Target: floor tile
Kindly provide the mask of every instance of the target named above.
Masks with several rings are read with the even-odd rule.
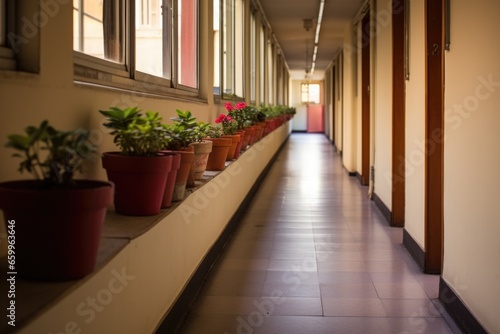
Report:
[[[326,316],[330,316],[343,317],[347,316],[368,317],[383,317],[387,315],[380,299],[374,298],[370,299],[360,298],[322,298],[324,314]]]
[[[438,301],[439,276],[423,274],[413,259],[402,245],[403,229],[390,227],[374,203],[367,197],[367,188],[360,185],[358,179],[349,177],[331,143],[322,134],[299,134],[293,133],[275,161],[247,209],[244,217],[211,271],[180,332],[184,334],[198,333],[231,334],[252,333],[261,334],[386,333],[402,334],[415,333],[460,333]],[[301,171],[303,164],[310,169],[306,172]]]

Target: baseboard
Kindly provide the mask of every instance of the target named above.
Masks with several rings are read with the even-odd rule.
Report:
[[[488,333],[469,310],[466,306],[461,300],[455,293],[452,288],[450,288],[444,279],[440,276],[439,289],[439,299],[448,313],[464,333],[479,334]]]
[[[388,207],[385,204],[378,196],[374,191],[371,199],[373,200],[375,204],[382,214],[390,226],[392,219],[392,213]]]
[[[359,178],[360,176],[358,172],[356,171],[354,172],[348,172],[348,175],[351,177],[357,177]]]
[[[420,246],[406,230],[407,229],[403,229],[403,244],[423,272],[425,269],[425,252]]]
[[[155,334],[172,334],[172,329],[176,329],[174,333],[179,329],[185,318],[191,305],[196,298],[204,282],[206,277],[217,260],[223,249],[233,233],[237,228],[245,212],[263,180],[274,162],[288,140],[287,138],[273,156],[268,163],[259,176],[231,219],[226,226],[224,230],[209,251],[189,281],[181,294],[177,300],[156,330]]]
[[[307,130],[292,130],[292,133],[308,133]]]

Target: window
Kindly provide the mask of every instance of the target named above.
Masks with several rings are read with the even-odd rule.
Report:
[[[244,4],[243,0],[222,0],[222,6],[219,13],[222,13],[221,27],[219,36],[221,40],[220,63],[220,77],[223,81],[218,83],[222,86],[222,97],[231,98],[235,96],[243,97],[244,93],[244,47]],[[214,22],[216,16],[219,15],[214,7]]]
[[[213,92],[216,96],[221,94],[220,87],[221,89],[220,76],[221,71],[220,68],[221,61],[220,52],[220,45],[221,37],[220,28],[221,24],[220,19],[220,4],[219,0],[213,0],[213,8],[214,16],[213,20],[214,42],[214,75]]]
[[[111,0],[73,0],[74,28],[75,73],[86,81],[101,82],[106,80],[120,87],[135,88],[155,93],[169,92],[171,88],[179,88],[187,92],[188,96],[195,96],[198,88],[198,0],[137,0],[133,1]],[[131,12],[135,13],[135,17],[130,17]],[[133,12],[129,6],[134,5]],[[128,78],[123,80],[118,77]]]
[[[311,103],[312,104],[319,104],[320,102],[320,85],[318,84],[310,84],[304,83],[302,84],[301,85],[301,102],[307,104]]]
[[[0,70],[15,70],[16,68],[15,55],[9,44],[8,32],[7,19],[15,15],[7,15],[7,13],[11,14],[7,6],[7,0],[0,0]]]
[[[260,28],[260,36],[259,40],[260,48],[260,53],[259,57],[260,59],[259,63],[260,71],[260,85],[259,83],[260,91],[260,104],[263,105],[265,104],[265,90],[266,86],[265,73],[266,65],[265,58],[266,42],[265,44],[266,39],[265,28],[266,27],[262,26]]]
[[[257,58],[256,51],[256,38],[257,28],[256,24],[255,9],[252,9],[250,20],[250,99],[251,103],[256,103],[256,56]]]
[[[124,17],[123,10],[119,0],[105,0],[101,1],[83,0],[73,0],[73,16],[74,50],[99,58],[113,61],[122,64],[124,51],[123,44],[123,28],[124,22],[121,22],[120,17]]]
[[[274,72],[275,67],[274,64],[274,45],[269,39],[268,43],[267,52],[267,66],[268,98],[268,103],[272,105],[273,103],[274,105],[274,92],[275,86],[274,77],[275,79]]]
[[[6,1],[4,0],[0,0],[0,46],[5,46],[6,44]]]

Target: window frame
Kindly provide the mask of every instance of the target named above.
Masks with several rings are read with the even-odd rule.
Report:
[[[168,51],[171,57],[162,63],[167,65],[170,72],[170,79],[158,76],[137,70],[135,53],[136,43],[136,14],[135,5],[137,0],[123,1],[122,14],[120,18],[123,31],[123,63],[116,63],[112,61],[89,55],[79,51],[73,50],[74,70],[74,81],[79,84],[105,87],[110,88],[123,89],[160,97],[168,97],[172,96],[197,100],[205,100],[200,97],[200,79],[199,64],[196,64],[195,72],[197,87],[195,88],[177,83],[177,45],[176,41],[177,29],[176,9],[178,0],[165,0],[167,10],[171,9],[175,11],[162,24],[163,29],[171,27],[167,37],[169,41]],[[200,4],[199,0],[194,0],[196,12],[195,17],[197,27],[195,31],[196,35],[196,42],[195,54],[199,61],[200,35],[199,20]]]
[[[9,35],[12,30],[14,23],[10,19],[15,18],[14,3],[8,0],[0,0],[0,71],[15,71],[17,68],[16,56],[14,51],[9,44]]]

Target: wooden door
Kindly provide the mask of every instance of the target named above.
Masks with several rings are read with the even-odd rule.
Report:
[[[444,145],[443,141],[444,135],[444,53],[444,0],[426,0],[426,49],[427,53],[426,74],[426,145],[425,209],[425,272],[438,274],[442,273],[443,251],[443,197]]]
[[[392,117],[393,115],[392,133],[393,137],[392,142],[392,209],[391,226],[403,227],[405,219],[405,114],[405,87],[406,83],[405,70],[405,20],[406,14],[405,1],[393,0],[393,13],[392,17],[393,21],[392,33],[393,39],[393,48],[392,52],[393,58],[393,93],[392,98],[393,106]]]

